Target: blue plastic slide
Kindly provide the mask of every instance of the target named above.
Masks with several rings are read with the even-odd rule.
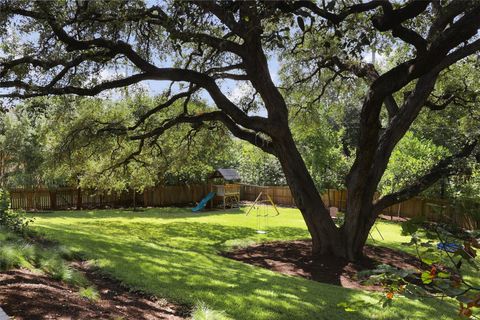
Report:
[[[200,201],[196,207],[192,209],[192,212],[197,212],[204,209],[208,202],[209,201],[215,196],[215,192],[210,192],[207,196]]]

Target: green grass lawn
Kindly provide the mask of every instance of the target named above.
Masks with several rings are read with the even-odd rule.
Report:
[[[163,208],[137,212],[114,210],[80,211],[44,213],[34,214],[35,220],[33,228],[49,238],[60,242],[71,249],[82,253],[85,258],[94,260],[103,270],[132,288],[141,290],[169,300],[192,305],[202,302],[212,309],[225,311],[227,315],[235,319],[383,319],[455,319],[455,307],[444,302],[437,302],[431,299],[416,301],[398,298],[391,308],[383,308],[378,305],[378,294],[343,288],[280,274],[261,268],[248,265],[219,256],[217,252],[236,242],[297,239],[309,237],[299,210],[282,208],[280,216],[269,219],[268,235],[257,235],[257,217],[245,215],[243,210],[207,212],[198,214],[191,213],[189,209]],[[375,243],[397,248],[409,238],[400,236],[400,226],[388,223],[378,223],[385,240]],[[346,311],[336,304],[348,302],[354,305],[354,311]],[[364,302],[370,302],[371,306],[357,306]],[[380,239],[378,234],[373,233],[374,238]]]

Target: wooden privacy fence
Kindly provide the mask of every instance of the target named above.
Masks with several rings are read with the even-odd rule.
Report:
[[[394,217],[396,216],[406,218],[423,217],[428,221],[451,223],[471,230],[480,228],[480,204],[471,202],[452,203],[450,201],[442,199],[432,199],[420,197],[415,197],[390,207],[384,210],[384,214]]]
[[[273,202],[280,205],[291,206],[295,206],[295,202],[288,186],[263,186],[245,185],[241,185],[241,200],[254,201],[260,192],[267,195],[267,194],[272,198]],[[325,204],[329,207],[333,206],[337,207],[341,210],[344,210],[346,206],[346,192],[341,190],[336,190],[330,189],[325,193],[321,195],[321,197]]]
[[[198,202],[210,191],[209,185],[203,184],[197,184],[193,185],[164,186],[157,186],[152,188],[146,189],[143,194],[143,206],[158,206],[183,205]]]
[[[82,208],[109,207],[127,207],[135,205],[138,206],[157,206],[180,205],[199,201],[207,193],[209,189],[207,185],[183,185],[179,186],[159,186],[152,188],[145,189],[143,193],[136,193],[129,191],[114,193],[97,192],[93,190],[84,190],[76,188],[42,189],[16,189],[10,190],[11,205],[12,209],[34,210],[48,210]]]
[[[384,210],[383,214],[388,216],[408,218],[419,217],[425,217],[427,221],[445,222],[452,223],[470,229],[476,229],[480,228],[480,204],[470,203],[468,207],[461,205],[455,205],[446,200],[438,199],[431,199],[420,197],[415,197],[390,207]],[[241,200],[254,201],[260,192],[267,194],[271,197],[276,204],[283,205],[294,206],[295,203],[288,186],[260,186],[242,185],[241,192]],[[329,189],[320,196],[327,207],[336,207],[341,211],[346,209],[347,192],[344,190],[339,190]],[[467,214],[467,211],[476,212],[476,218],[471,214]]]
[[[240,194],[241,200],[250,201],[255,201],[255,200],[261,191],[264,195],[268,195],[272,199],[275,204],[290,206],[295,206],[295,203],[288,186],[267,186],[241,185]]]
[[[76,188],[60,188],[58,189],[14,189],[9,191],[12,209],[37,210],[51,210],[62,209],[83,208],[113,206],[125,206],[130,205],[133,201],[134,196],[133,192],[110,193],[101,193],[90,190],[84,190]],[[135,194],[137,205],[142,205],[142,197],[137,194]]]
[[[192,204],[201,200],[210,190],[210,186],[206,184],[195,184],[191,185],[161,186],[145,189],[143,193],[134,194],[131,190],[119,193],[103,193],[92,190],[83,190],[75,188],[43,189],[30,190],[26,189],[18,189],[10,190],[11,203],[12,209],[37,210],[46,210],[101,207],[130,207],[134,205],[141,206],[163,206]],[[479,229],[480,204],[472,203],[466,205],[455,205],[445,200],[416,197],[386,209],[382,214],[398,217],[409,218],[421,216],[431,221],[448,222],[471,229]],[[288,186],[263,186],[241,185],[240,192],[240,200],[254,201],[260,192],[267,193],[276,204],[290,206],[296,206]],[[347,192],[343,190],[330,190],[321,195],[323,201],[329,207],[337,207],[341,211],[346,209]],[[466,214],[467,211],[477,212],[476,219],[470,214]]]

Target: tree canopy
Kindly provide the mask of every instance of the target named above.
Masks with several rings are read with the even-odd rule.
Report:
[[[166,132],[185,122],[198,128],[220,121],[233,135],[254,145],[278,158],[285,176],[312,236],[315,252],[336,254],[353,260],[359,258],[370,229],[379,213],[388,206],[412,197],[432,185],[440,178],[458,172],[460,161],[475,152],[478,137],[475,132],[463,135],[451,149],[450,155],[443,158],[403,188],[373,200],[395,148],[425,109],[440,111],[475,101],[476,92],[468,86],[454,86],[455,70],[461,61],[471,66],[477,59],[468,59],[479,52],[480,4],[477,0],[461,1],[408,1],[400,3],[374,0],[363,3],[351,1],[270,1],[254,2],[232,1],[108,1],[78,1],[54,2],[1,0],[0,5],[0,58],[0,97],[14,99],[53,95],[93,96],[110,89],[126,87],[146,81],[167,81],[163,100],[148,109],[139,108],[139,117],[132,123],[108,122],[102,130],[126,137],[143,147],[153,144]],[[355,128],[354,135],[345,135],[342,148],[353,158],[344,183],[348,191],[347,210],[344,225],[337,227],[323,204],[314,181],[300,152],[301,144],[294,139],[292,120],[295,113],[303,113],[317,102],[349,105],[350,111],[336,120]],[[235,101],[229,97],[229,88],[245,83],[251,93],[248,98]],[[276,57],[282,62],[281,83],[275,83],[270,62]],[[212,106],[199,111],[192,102],[200,95],[207,96]],[[367,62],[365,57],[374,51],[387,60],[380,66]],[[168,115],[153,126],[147,125],[155,114]]]

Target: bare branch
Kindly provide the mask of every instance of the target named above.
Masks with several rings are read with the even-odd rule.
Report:
[[[119,161],[114,162],[113,164],[106,168],[105,168],[99,172],[99,174],[103,174],[109,171],[113,170],[122,166],[126,166],[130,161],[135,160],[144,164],[147,164],[143,161],[139,161],[135,158],[138,157],[142,153],[144,145],[145,145],[145,140],[141,139],[139,143],[138,148],[123,159]]]
[[[160,104],[154,108],[150,110],[140,117],[134,125],[128,128],[130,130],[134,130],[136,129],[142,124],[151,116],[154,114],[159,112],[169,107],[174,103],[179,100],[190,96],[199,89],[197,88],[199,87],[194,87],[189,90],[175,95],[165,102]]]
[[[212,76],[212,78],[217,79],[228,79],[240,81],[249,81],[250,79],[249,75],[243,74],[223,73],[216,73],[216,74]]]
[[[437,102],[435,103],[431,101],[426,101],[425,104],[430,110],[435,111],[439,111],[443,110],[451,103],[455,101],[455,96],[453,95],[446,99],[440,104]]]

